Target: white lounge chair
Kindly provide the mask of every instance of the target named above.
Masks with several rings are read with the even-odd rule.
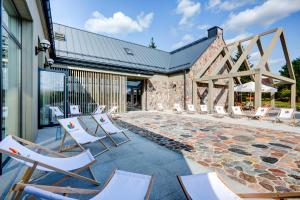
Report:
[[[294,192],[272,193],[235,193],[227,187],[215,172],[206,173],[193,175],[183,176],[178,176],[178,179],[183,190],[188,200],[238,200],[246,198],[261,199],[280,199],[300,197],[300,192]]]
[[[102,141],[102,139],[106,138],[106,136],[99,137],[97,136],[93,133],[87,133],[88,129],[84,129],[81,125],[78,117],[71,117],[73,118],[58,119],[58,121],[65,131],[63,138],[61,143],[60,152],[69,150],[78,147],[83,151],[85,150],[83,146],[83,145],[91,143],[98,142],[104,146],[104,150],[94,155],[96,157],[109,150],[109,149]],[[74,145],[65,146],[65,141],[67,134],[74,140],[76,144]]]
[[[97,106],[97,108],[91,113],[94,114],[102,114],[104,111],[106,107],[105,105],[101,105]]]
[[[0,143],[0,153],[5,154],[9,156],[18,162],[25,164],[28,167],[21,180],[22,183],[30,183],[32,174],[36,169],[41,171],[48,172],[57,172],[66,175],[66,177],[64,177],[56,183],[62,183],[66,178],[71,177],[79,179],[99,186],[99,183],[94,177],[91,170],[92,178],[93,179],[76,174],[87,168],[90,170],[90,165],[96,161],[91,154],[89,150],[87,150],[77,155],[71,157],[67,157],[63,154],[56,152],[50,150],[37,144],[28,141],[17,137],[9,135],[4,138]],[[48,155],[43,155],[38,152],[45,151]],[[35,152],[27,147],[30,146],[36,150]],[[17,196],[18,198],[22,195],[18,192]],[[28,145],[28,146],[21,145],[23,144]]]
[[[200,113],[208,113],[208,109],[207,105],[200,105]]]
[[[255,114],[253,115],[252,115],[247,116],[253,119],[258,119],[260,120],[265,118],[269,110],[269,107],[258,107],[258,108]]]
[[[164,108],[162,104],[163,103],[157,103],[157,110],[159,111],[163,111],[164,109]]]
[[[279,113],[278,114],[278,115],[275,120],[275,122],[281,122],[286,121],[293,125],[297,124],[296,123],[295,114],[295,110],[291,108],[281,108]]]
[[[24,190],[25,193],[42,199],[51,200],[77,200],[75,199],[60,195],[54,193],[75,194],[93,194],[98,193],[98,194],[89,200],[122,200],[120,199],[129,200],[148,200],[149,198],[153,182],[153,176],[151,176],[134,173],[119,170],[115,170],[106,183],[103,190],[99,193],[99,191],[83,189],[63,187],[57,187],[37,185],[29,185],[20,183],[13,188],[13,191],[17,191]]]
[[[99,127],[101,128],[114,144],[115,146],[119,146],[119,145],[127,142],[131,140],[130,139],[126,134],[125,132],[126,130],[118,128],[111,120],[105,112],[104,114],[100,114],[92,115],[93,119],[96,121],[97,125],[97,127],[95,131],[95,135],[97,132]],[[118,143],[112,138],[112,135],[116,134],[119,133],[123,134],[126,138],[126,140],[122,142]]]
[[[223,117],[229,114],[225,111],[224,106],[216,106],[214,107],[216,114],[215,112],[216,115],[214,116],[219,117]]]
[[[193,104],[189,104],[187,105],[188,113],[192,114],[196,113],[196,110],[194,105]]]
[[[52,106],[48,108],[51,110],[52,116],[53,114],[55,118],[60,118],[64,117],[64,114],[60,108],[56,106]]]
[[[106,113],[111,120],[114,119],[116,119],[120,117],[120,115],[119,117],[116,113],[118,109],[118,106],[112,106]]]
[[[182,108],[181,108],[180,104],[176,103],[174,104],[174,108],[173,108],[176,113],[179,114],[183,112]]]
[[[70,105],[70,115],[73,116],[79,116],[83,114],[80,112],[80,110],[79,105]]]
[[[232,117],[241,117],[246,116],[243,111],[241,107],[239,106],[232,106]]]

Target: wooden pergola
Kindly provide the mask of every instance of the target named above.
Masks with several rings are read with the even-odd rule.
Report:
[[[197,87],[197,83],[204,83],[208,84],[208,109],[213,112],[214,102],[213,96],[215,84],[222,85],[228,88],[228,106],[230,113],[232,107],[234,104],[234,88],[235,84],[240,84],[240,77],[246,76],[250,76],[253,81],[255,81],[255,108],[260,107],[261,105],[261,96],[262,77],[268,77],[270,81],[279,80],[281,84],[287,84],[291,85],[291,107],[295,109],[296,103],[296,80],[286,44],[284,33],[282,28],[276,28],[247,38],[230,43],[219,49],[215,55],[207,62],[202,71],[199,78],[193,80],[193,103],[196,103]],[[271,72],[268,61],[274,48],[280,40],[281,44],[288,69],[289,73],[289,78],[287,77],[281,76]],[[256,44],[261,57],[257,65],[251,68],[249,64],[248,57],[255,44]],[[274,34],[266,50],[263,49],[261,38],[270,34]],[[216,61],[219,56],[222,56],[222,58],[217,66],[213,69],[211,75],[204,75],[211,65]],[[233,64],[231,54],[238,49],[241,53],[239,59]],[[228,67],[228,73],[224,72],[221,70],[226,63]],[[243,63],[247,69],[246,71],[238,71]],[[273,93],[271,103],[274,107],[274,95]],[[244,49],[242,45],[245,42],[249,43]]]

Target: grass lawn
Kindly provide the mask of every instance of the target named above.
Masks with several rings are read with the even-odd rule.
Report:
[[[289,102],[275,101],[275,106],[279,108],[286,108],[290,107],[290,103]],[[300,102],[297,102],[296,104],[296,108],[299,112],[300,110]],[[262,104],[270,104],[270,101],[262,101]]]

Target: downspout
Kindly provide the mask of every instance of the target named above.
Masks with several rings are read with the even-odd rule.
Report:
[[[186,103],[186,70],[182,71],[184,72],[184,110],[188,109],[187,108]]]

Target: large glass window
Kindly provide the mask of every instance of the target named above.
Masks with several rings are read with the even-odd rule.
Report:
[[[4,0],[3,4],[2,13],[2,75],[2,111],[3,109],[2,118],[2,138],[9,134],[12,135],[20,136],[20,120],[21,114],[20,103],[21,67],[21,24],[19,19],[18,14],[12,2],[8,0]]]

